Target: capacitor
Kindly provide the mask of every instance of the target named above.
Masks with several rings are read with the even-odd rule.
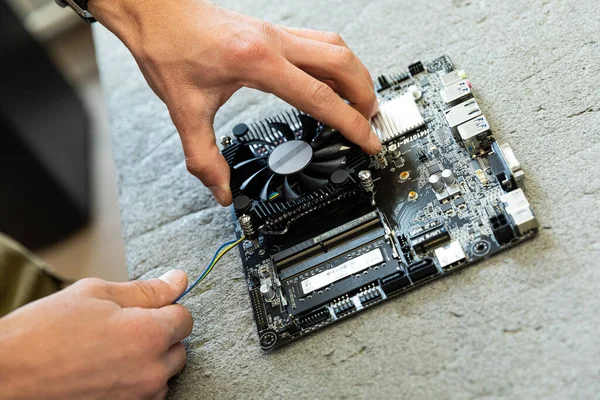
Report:
[[[416,87],[418,86],[413,85],[408,88],[408,90],[412,95],[415,100],[420,100],[422,96],[422,92]]]
[[[263,282],[260,287],[260,291],[263,297],[268,301],[272,301],[275,297],[275,292],[273,289],[271,284],[267,282]]]
[[[387,149],[388,153],[393,160],[397,159],[401,156],[401,152],[399,147],[395,144],[391,144]]]
[[[429,177],[429,182],[431,185],[434,191],[439,192],[443,190],[444,189],[444,185],[442,181],[438,175],[434,174]]]
[[[449,169],[446,169],[442,171],[441,175],[444,182],[448,185],[453,185],[456,181],[456,179],[453,172]]]

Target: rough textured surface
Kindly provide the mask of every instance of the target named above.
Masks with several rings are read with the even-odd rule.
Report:
[[[598,295],[600,288],[599,197],[600,115],[600,9],[596,0],[452,0],[413,2],[342,0],[289,2],[234,0],[222,4],[278,23],[339,31],[374,74],[398,70],[418,59],[428,60],[445,53],[469,73],[478,99],[499,138],[510,142],[528,174],[524,189],[541,221],[541,233],[535,240],[297,342],[273,354],[264,356],[259,349],[237,254],[226,257],[202,287],[185,301],[195,317],[195,329],[188,341],[188,363],[183,373],[172,381],[170,398],[361,398],[378,391],[383,398],[596,398],[600,389],[600,320]],[[95,30],[100,66],[111,121],[130,278],[151,277],[171,267],[184,268],[193,278],[201,271],[219,244],[233,236],[227,211],[216,206],[206,190],[186,172],[179,140],[163,105],[149,90],[128,51],[101,26]],[[255,92],[241,91],[222,110],[215,121],[218,134],[226,134],[236,122],[266,116],[285,107],[277,100]]]

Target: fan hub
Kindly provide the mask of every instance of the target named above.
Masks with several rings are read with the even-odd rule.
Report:
[[[271,153],[268,160],[268,165],[272,172],[279,175],[289,175],[297,173],[301,171],[309,165],[313,157],[313,149],[309,144],[301,140],[291,140],[283,143],[276,147]]]

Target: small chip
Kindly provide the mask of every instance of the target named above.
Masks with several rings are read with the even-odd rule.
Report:
[[[482,185],[487,185],[489,182],[485,173],[480,169],[479,169],[475,171],[478,178]]]
[[[432,175],[441,172],[441,169],[438,163],[434,163],[436,164],[432,164],[427,167],[429,174]]]
[[[441,205],[441,209],[443,213],[446,213],[452,210],[452,206],[451,203],[448,202]]]
[[[465,201],[463,197],[460,197],[454,200],[454,204],[458,207],[458,206],[465,205]]]
[[[454,241],[449,244],[443,247],[441,247],[435,250],[435,254],[441,267],[444,268],[467,259],[459,241]]]
[[[421,79],[420,82],[421,87],[425,87],[430,85],[430,83],[428,79],[428,78],[425,77]]]

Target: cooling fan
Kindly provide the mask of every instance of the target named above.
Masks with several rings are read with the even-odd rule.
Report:
[[[278,193],[288,202],[323,188],[330,182],[331,175],[337,171],[343,171],[347,163],[347,155],[352,149],[352,145],[343,138],[337,131],[321,125],[309,115],[299,114],[298,118],[302,129],[297,135],[288,123],[273,121],[268,123],[268,127],[277,133],[278,138],[274,141],[252,139],[245,142],[247,144],[261,145],[265,149],[258,156],[239,162],[232,167],[233,171],[244,171],[247,175],[240,185],[239,190],[249,197],[257,200],[266,201],[272,198],[272,193]]]

